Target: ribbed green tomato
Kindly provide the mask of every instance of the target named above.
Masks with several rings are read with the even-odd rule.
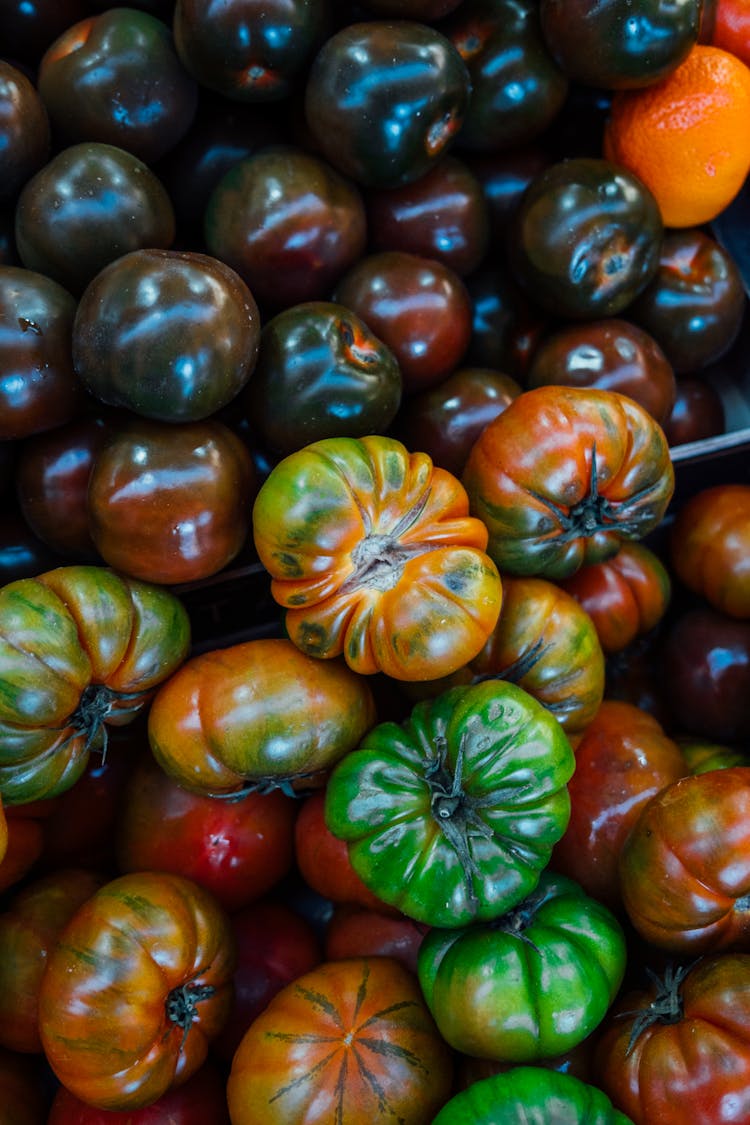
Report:
[[[597,1088],[571,1075],[532,1066],[520,1066],[476,1082],[450,1099],[434,1119],[432,1125],[632,1125],[631,1119],[615,1109],[607,1095]]]
[[[546,708],[515,684],[493,679],[474,685],[451,688],[434,699],[419,702],[404,723],[379,723],[335,768],[327,785],[325,815],[330,831],[347,842],[352,865],[362,880],[378,897],[415,919],[433,926],[454,926],[501,916],[532,891],[568,821],[570,810],[567,783],[574,770],[574,755],[562,727]]]
[[[512,1063],[529,1063],[563,1054],[582,1042],[602,1021],[622,982],[626,961],[625,937],[618,921],[607,908],[587,895],[573,880],[545,871],[531,894],[508,913],[489,922],[465,927],[430,931],[420,946],[417,972],[428,1005],[444,1038],[452,1047],[471,1056]]]

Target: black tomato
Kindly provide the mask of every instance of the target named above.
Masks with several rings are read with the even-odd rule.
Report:
[[[34,85],[23,72],[6,61],[0,59],[0,173],[0,202],[13,201],[24,184],[44,163],[48,156],[50,148],[50,127],[46,108]]]

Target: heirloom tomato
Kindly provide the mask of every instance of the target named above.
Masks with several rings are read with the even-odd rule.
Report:
[[[485,522],[489,532],[488,552],[502,572],[559,579],[569,577],[585,563],[598,562],[615,554],[623,540],[642,538],[660,522],[674,491],[674,472],[665,435],[653,417],[631,399],[612,391],[549,385],[523,392],[484,430],[472,448],[462,478],[470,498],[472,513]]]
[[[365,884],[385,902],[418,921],[435,926],[455,926],[499,916],[517,904],[534,888],[555,844],[564,831],[570,811],[567,784],[574,770],[573,752],[560,724],[544,707],[516,685],[493,679],[479,684],[452,688],[434,699],[418,702],[403,724],[387,721],[376,726],[335,768],[327,784],[325,814],[332,833],[347,841],[352,865]]]
[[[455,476],[435,465],[425,453],[410,453],[403,444],[386,436],[322,439],[288,456],[274,467],[258,493],[253,512],[254,539],[259,558],[270,574],[273,598],[286,609],[285,623],[290,638],[303,652],[326,659],[343,654],[348,665],[360,674],[382,671],[398,680],[423,680],[448,675],[476,655],[497,621],[501,603],[501,582],[494,563],[485,552],[488,532],[481,521],[469,515],[467,494]]]
[[[57,795],[72,786],[85,769],[92,746],[101,738],[106,746],[106,724],[121,725],[129,722],[148,704],[157,686],[171,675],[187,656],[190,640],[190,620],[182,604],[174,594],[97,566],[73,565],[52,570],[33,578],[16,580],[0,589],[0,678],[4,682],[0,705],[0,791],[7,806]]]
[[[336,906],[325,930],[325,952],[327,960],[338,960],[352,957],[385,956],[396,958],[416,975],[418,950],[428,928],[402,914],[396,915],[362,907],[351,903]]]
[[[208,796],[239,796],[254,789],[267,790],[275,786],[287,787],[296,780],[324,772],[356,745],[375,720],[375,704],[368,682],[339,661],[323,662],[303,653],[286,638],[253,640],[191,657],[156,695],[149,713],[148,734],[154,756],[165,772],[189,790]]]
[[[210,1042],[223,1027],[231,1006],[236,949],[228,918],[210,894],[191,881],[169,873],[126,874],[104,885],[70,918],[47,962],[39,995],[39,1026],[44,1053],[59,1081],[83,1101],[104,1109],[121,1110],[141,1108],[189,1078],[205,1062]]]
[[[620,884],[623,902],[634,927],[650,944],[678,953],[703,953],[746,945],[750,929],[750,766],[736,766],[681,778],[660,791],[644,807],[623,846],[619,862]]]
[[[236,910],[269,891],[290,871],[293,859],[293,837],[297,803],[278,789],[267,794],[249,793],[232,800],[221,800],[189,791],[167,775],[150,754],[142,757],[123,787],[115,826],[118,867],[122,873],[150,870],[169,871],[186,876],[210,891],[226,911]]]
[[[99,889],[104,880],[87,870],[71,868],[58,870],[29,883],[11,897],[0,917],[0,1044],[15,1051],[37,1053],[42,1051],[38,1027],[38,998],[41,980],[48,958],[64,927],[78,908]]]
[[[120,1112],[100,1109],[82,1101],[61,1085],[58,1089],[52,1103],[46,1125],[209,1125],[230,1125],[226,1103],[225,1083],[220,1072],[209,1064],[205,1064],[180,1087],[171,1089],[150,1105],[140,1109]]]
[[[418,974],[424,997],[443,1037],[455,1049],[470,1055],[508,1062],[526,1063],[558,1055],[582,1042],[600,1023],[614,999],[623,978],[626,959],[625,937],[617,920],[606,907],[591,898],[572,880],[544,871],[535,888],[523,901],[499,918],[459,928],[429,930],[418,953]]]
[[[575,748],[576,770],[568,786],[571,805],[570,818],[565,832],[554,848],[551,863],[554,868],[579,882],[586,892],[612,909],[621,910],[618,876],[618,860],[624,841],[642,809],[651,797],[689,772],[681,749],[667,734],[654,716],[631,703],[607,699],[583,732]]]
[[[329,1125],[332,1121],[366,1125],[428,1125],[451,1091],[452,1065],[450,1049],[441,1038],[426,1007],[413,974],[392,958],[377,957],[324,963],[282,989],[248,1029],[235,1054],[227,1088],[231,1125]]]
[[[569,578],[560,581],[560,585],[581,604],[593,621],[603,649],[606,653],[619,652],[637,638],[655,627],[665,614],[671,600],[671,581],[668,570],[652,550],[639,542],[624,542],[612,558],[584,566]]]
[[[680,510],[671,529],[670,552],[671,563],[678,578],[693,592],[703,597],[719,612],[741,619],[750,619],[750,484],[724,483],[700,491],[688,500]]]
[[[700,959],[689,966],[669,967],[661,979],[649,971],[651,982],[646,988],[627,992],[608,1015],[594,1052],[598,1083],[636,1125],[739,1125],[750,1120],[750,955],[726,953]]]
[[[538,1066],[519,1066],[476,1082],[450,1099],[434,1120],[433,1125],[533,1125],[633,1125],[629,1118],[617,1110],[604,1092],[572,1075],[557,1072]]]

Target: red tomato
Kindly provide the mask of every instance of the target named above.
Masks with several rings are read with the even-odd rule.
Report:
[[[693,592],[705,598],[716,611],[741,619],[750,619],[750,485],[724,483],[700,491],[685,503],[678,513],[671,530],[670,549],[671,563],[678,578]]]
[[[224,1079],[211,1064],[207,1063],[180,1087],[170,1090],[147,1107],[120,1112],[100,1109],[82,1101],[64,1087],[59,1087],[51,1105],[47,1125],[229,1125]]]
[[[400,961],[411,972],[416,973],[418,951],[428,927],[404,915],[394,916],[352,904],[341,904],[334,911],[325,930],[325,952],[327,960],[338,960],[356,957],[381,956],[392,957]]]
[[[116,828],[118,866],[123,872],[158,870],[184,875],[209,890],[226,910],[234,910],[265,894],[289,871],[293,860],[293,832],[298,803],[277,789],[267,794],[253,793],[234,798],[219,798],[190,793],[167,775],[149,754],[139,761],[124,790]]]

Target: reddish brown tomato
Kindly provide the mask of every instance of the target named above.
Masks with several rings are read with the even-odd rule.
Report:
[[[726,420],[723,402],[718,390],[707,379],[696,376],[681,376],[677,383],[677,391],[673,410],[664,425],[664,430],[671,447],[707,439],[726,432]]]
[[[7,840],[4,854],[0,864],[0,893],[14,887],[34,866],[41,856],[44,845],[44,818],[49,812],[48,806],[54,803],[43,801],[17,807],[11,807],[3,811],[5,819]]]
[[[591,617],[605,653],[619,652],[637,638],[653,629],[666,613],[671,597],[671,579],[665,566],[652,550],[640,542],[624,542],[614,556],[610,559],[583,567],[569,578],[561,580],[560,586],[574,597]]]
[[[236,799],[218,799],[189,792],[178,784],[149,755],[143,757],[129,779],[123,797],[116,826],[118,863],[122,872],[153,870],[169,871],[186,876],[213,893],[218,902],[229,911],[240,908],[270,890],[290,869],[293,857],[293,829],[297,808],[294,800],[277,790],[267,794],[252,793]]]
[[[27,884],[10,899],[4,912],[0,917],[0,1045],[13,1050],[30,1053],[41,1053],[42,1048],[38,1027],[38,999],[42,976],[48,959],[64,927],[79,907],[100,888],[104,880],[87,870],[69,868],[60,870]]]
[[[189,790],[209,796],[238,796],[255,788],[289,787],[295,780],[320,774],[356,745],[375,720],[374,699],[366,681],[340,661],[322,662],[300,652],[288,639],[256,639],[193,657],[158,693],[149,712],[149,743],[158,762],[172,778]]]
[[[670,558],[675,574],[691,591],[703,597],[719,612],[741,619],[750,619],[750,484],[723,483],[699,491],[682,506],[672,527],[670,545]]]
[[[210,577],[237,556],[249,533],[252,501],[258,485],[250,451],[230,429],[215,419],[175,425],[138,418],[112,436],[93,461],[88,490],[88,508],[92,540],[104,560],[115,569],[141,579],[162,584],[184,583]]]
[[[647,412],[632,400],[616,392],[585,388],[546,386],[524,392],[484,430],[473,447],[462,478],[470,498],[472,512],[486,524],[489,532],[488,552],[502,571],[522,575],[537,574],[554,580],[568,577],[584,564],[614,556],[623,540],[642,538],[661,521],[674,491],[674,471],[663,431]]]
[[[750,767],[738,766],[685,777],[665,787],[644,806],[620,853],[619,870],[622,901],[635,928],[650,944],[678,954],[697,954],[744,947],[750,928]]]
[[[306,883],[319,894],[335,903],[357,904],[367,909],[375,911],[393,912],[391,908],[382,902],[362,881],[352,867],[346,842],[333,835],[327,826],[324,816],[325,794],[322,790],[311,795],[304,801],[295,825],[295,852],[297,866]]]
[[[211,895],[190,880],[163,872],[125,875],[106,884],[72,915],[48,961],[39,995],[39,1027],[45,1055],[59,1080],[76,1096],[97,1107],[122,1111],[144,1107],[189,1078],[205,1061],[210,1043],[225,1023],[231,1004],[235,949],[229,921]]]
[[[553,850],[551,867],[576,880],[588,894],[619,913],[622,909],[618,880],[618,859],[625,839],[647,801],[664,787],[686,774],[687,768],[678,745],[667,736],[659,722],[651,715],[627,702],[605,700],[583,733],[575,749],[576,769],[568,785],[572,811],[567,829]]]
[[[325,952],[327,960],[338,960],[356,957],[381,956],[392,957],[400,961],[407,969],[416,974],[418,950],[428,927],[404,915],[392,916],[376,910],[363,908],[350,904],[342,904],[335,909],[325,931]]]
[[[334,299],[354,311],[394,353],[400,365],[405,391],[411,393],[433,386],[455,369],[464,356],[471,338],[472,310],[468,292],[458,274],[440,261],[400,250],[392,250],[366,255],[350,268],[337,285]]]
[[[615,1104],[637,1125],[732,1125],[750,1120],[750,954],[729,954],[702,958],[691,966],[671,970],[644,990],[627,992],[608,1015],[596,1047],[595,1064],[598,1082]]]
[[[211,1063],[206,1063],[182,1085],[169,1091],[150,1105],[141,1109],[120,1112],[100,1109],[82,1101],[64,1087],[60,1086],[53,1099],[46,1125],[208,1125],[229,1125],[224,1082],[220,1073]]]
[[[248,1030],[235,1054],[227,1090],[232,1125],[288,1125],[292,1121],[303,1121],[308,1125],[328,1125],[332,1121],[382,1125],[397,1120],[404,1125],[427,1125],[450,1094],[452,1072],[451,1054],[429,1015],[416,979],[398,962],[389,958],[354,959],[325,963],[281,990]]]
[[[266,899],[232,914],[231,922],[238,950],[238,961],[234,976],[234,1000],[227,1023],[213,1044],[213,1050],[223,1060],[229,1063],[249,1026],[281,988],[318,965],[323,959],[320,941],[311,923],[283,902]]]

